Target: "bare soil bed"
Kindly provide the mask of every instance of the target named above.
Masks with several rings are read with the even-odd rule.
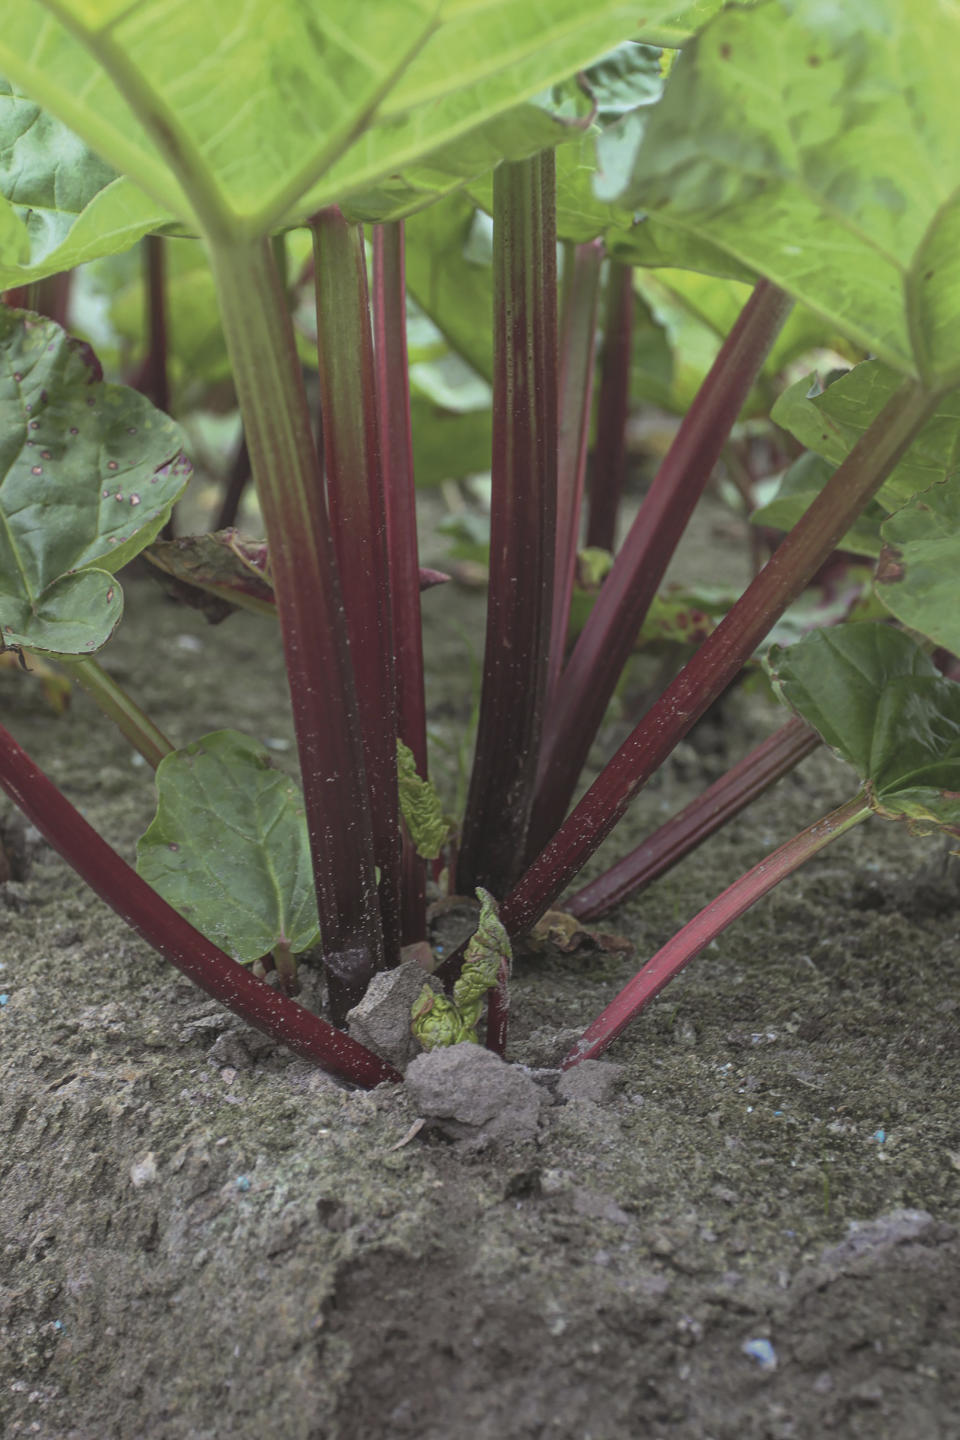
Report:
[[[620,1067],[608,1090],[550,1099],[534,1139],[481,1144],[449,1141],[427,1125],[407,1140],[418,1113],[404,1086],[353,1093],[249,1031],[177,976],[95,899],[2,802],[15,876],[0,887],[2,1130],[0,1433],[44,1440],[550,1440],[802,1440],[822,1436],[954,1440],[960,1433],[960,1114],[957,1107],[960,866],[937,841],[909,843],[894,827],[871,821],[775,892],[672,985],[608,1056]],[[511,1059],[542,1068],[563,1054],[563,1031],[588,1022],[646,955],[746,866],[850,792],[841,764],[819,751],[744,818],[607,921],[636,951],[521,956],[513,990]],[[228,724],[274,742],[280,765],[294,763],[277,634],[268,621],[239,615],[215,630],[138,578],[127,584],[129,618],[104,659],[177,744]],[[47,712],[35,684],[0,673],[5,724],[127,858],[152,812],[150,776],[81,694],[64,720]],[[736,692],[642,795],[608,858],[666,816],[779,722],[762,698]],[[426,596],[433,718],[453,734],[471,712],[471,671],[461,623],[480,636],[481,597],[445,591]]]

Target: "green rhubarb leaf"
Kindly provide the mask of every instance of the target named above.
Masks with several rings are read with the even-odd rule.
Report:
[[[63,123],[0,77],[0,194],[9,204],[0,209],[0,290],[20,286],[96,258],[128,249],[144,235],[168,222],[172,217],[127,179],[121,178]],[[5,214],[16,222],[16,229],[9,229]]]
[[[122,614],[122,590],[112,575],[154,539],[191,474],[177,426],[135,391],[102,382],[99,364],[90,347],[72,338],[50,320],[0,306],[0,625],[6,640],[46,654],[90,654],[105,644]]]
[[[952,829],[960,825],[960,685],[941,676],[918,643],[902,631],[877,623],[853,623],[815,632],[786,651],[772,650],[768,662],[775,686],[784,700],[819,732],[823,739],[854,767],[865,784],[872,809],[889,818],[905,818],[917,827],[942,826]]]
[[[950,4],[916,4],[914,0],[850,0],[833,6],[820,0],[767,0],[756,5],[727,7],[703,29],[674,66],[662,101],[651,111],[629,185],[620,202],[646,214],[650,239],[668,254],[673,235],[688,254],[673,263],[699,265],[702,248],[766,276],[890,366],[940,388],[960,380],[960,155],[956,143],[956,56],[960,51],[960,12]]]
[[[831,478],[837,468],[815,452],[807,450],[784,472],[777,494],[765,504],[756,508],[750,515],[751,524],[788,531],[797,523]],[[842,539],[839,548],[861,555],[878,557],[883,547],[880,528],[887,512],[875,499],[865,509]]]
[[[428,1051],[464,1042],[478,1043],[475,1030],[465,1022],[454,1002],[444,995],[437,993],[428,983],[424,983],[421,992],[411,1008],[411,1031],[424,1049]]]
[[[905,625],[960,656],[960,605],[958,601],[958,578],[960,574],[960,473],[954,473],[944,482],[924,491],[884,522],[880,531],[885,543],[875,579],[875,591],[886,607]]]
[[[25,260],[29,254],[29,237],[15,209],[4,196],[0,193],[0,277],[17,264]],[[1,282],[10,288],[10,281]]]
[[[623,189],[648,109],[660,99],[664,79],[659,49],[630,40],[579,74],[578,83],[589,96],[595,108],[595,122],[586,133],[571,136],[571,142],[558,148],[556,170],[556,222],[558,238],[579,244],[604,235],[612,226],[628,227],[632,214],[613,202]],[[487,192],[482,201],[489,210],[492,196]]]
[[[401,813],[418,854],[425,859],[436,859],[455,831],[455,826],[444,812],[434,784],[418,775],[414,754],[402,741],[397,740],[398,783]]]
[[[411,400],[411,421],[413,440],[414,471],[418,488],[438,485],[448,480],[457,480],[489,471],[491,450],[491,410],[452,411],[436,406],[422,396],[413,396]]]
[[[526,159],[548,148],[568,149],[580,134],[546,101],[542,104],[526,104],[513,107],[431,154],[423,161],[387,175],[367,189],[352,191],[343,197],[341,207],[346,218],[354,222],[381,223],[413,216],[481,176],[485,176],[502,161]],[[323,186],[330,193],[341,184],[338,166]]]
[[[155,818],[138,843],[137,872],[202,933],[242,963],[250,963],[283,944],[295,955],[319,943],[319,931],[308,836],[302,795],[294,782],[273,768],[268,751],[256,741],[232,730],[217,731],[163,758],[156,773],[158,804]]]
[[[410,364],[411,420],[415,477],[419,488],[489,471],[491,451],[492,393],[490,385],[459,355],[450,348],[424,315],[419,315],[413,327],[419,331],[430,330],[435,338],[428,358]]]
[[[508,934],[499,918],[499,907],[493,895],[480,887],[475,892],[481,904],[477,927],[466,948],[461,975],[454,985],[453,996],[462,1009],[469,1004],[473,1004],[497,983],[501,966],[505,961],[509,968],[512,961],[512,950]]]
[[[497,985],[502,966],[509,968],[512,962],[512,951],[508,935],[499,919],[497,901],[486,891],[478,887],[476,894],[481,906],[477,928],[466,949],[460,976],[454,985],[452,998],[438,995],[426,983],[412,1008],[412,1031],[426,1050],[464,1042],[477,1043],[477,1028],[486,994]]]
[[[407,221],[405,228],[406,277],[408,290],[454,351],[463,358],[488,382],[492,379],[493,364],[490,316],[493,312],[492,247],[488,223],[467,196],[453,195]]]
[[[514,0],[331,0],[320,7],[291,0],[209,0],[202,6],[178,0],[7,0],[0,48],[0,70],[73,129],[109,163],[188,224],[199,217],[211,232],[261,234],[372,187],[444,150],[449,170],[453,143],[471,143],[472,133],[593,61],[637,30],[636,7],[627,0],[552,0],[550,7],[517,5]],[[669,0],[651,0],[645,11],[645,41],[681,44],[720,1],[680,8]],[[167,167],[175,155],[178,179]]]
[[[901,383],[897,373],[879,361],[869,361],[856,366],[821,392],[812,375],[795,383],[780,396],[771,413],[775,422],[791,432],[800,442],[837,466],[842,462]],[[944,396],[935,412],[877,493],[877,500],[887,512],[897,509],[917,493],[960,472],[960,391]]]
[[[637,270],[634,284],[669,339],[674,355],[672,386],[664,402],[670,409],[682,414],[690,407],[725,338],[732,329],[751,293],[751,286],[736,281],[681,269],[663,268],[654,272]],[[798,357],[815,348],[846,349],[851,360],[858,356],[819,316],[803,306],[794,306],[765,360],[761,376],[744,403],[743,415],[768,414],[772,398],[770,382]]]

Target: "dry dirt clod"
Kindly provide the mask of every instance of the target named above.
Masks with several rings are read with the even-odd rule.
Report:
[[[471,1141],[528,1141],[537,1135],[542,1108],[549,1103],[549,1096],[524,1070],[508,1064],[491,1051],[471,1043],[463,1043],[418,1055],[408,1068],[404,1079],[418,1112],[450,1138]]]
[[[607,1103],[621,1083],[625,1067],[619,1063],[597,1060],[585,1060],[562,1075],[557,1086],[557,1093],[560,1099],[567,1101],[579,1101],[584,1100],[599,1104]]]
[[[416,960],[410,960],[393,969],[378,972],[373,978],[362,1000],[347,1013],[347,1024],[350,1035],[401,1071],[405,1068],[421,1047],[411,1031],[411,1009],[423,989],[426,976],[423,966]]]

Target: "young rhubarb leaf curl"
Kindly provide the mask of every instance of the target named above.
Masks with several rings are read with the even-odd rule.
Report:
[[[413,751],[398,739],[397,754],[399,797],[401,812],[418,855],[424,859],[435,859],[456,830],[454,822],[443,813],[439,797],[433,784],[418,774]]]
[[[509,938],[498,917],[497,901],[486,891],[479,887],[476,892],[481,905],[478,926],[467,948],[461,973],[453,988],[453,999],[437,994],[426,983],[412,1009],[412,1031],[426,1050],[463,1042],[478,1043],[477,1029],[487,992],[496,986],[503,964],[509,970],[512,954]]]

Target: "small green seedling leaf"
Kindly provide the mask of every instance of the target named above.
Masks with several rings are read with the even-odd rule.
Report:
[[[195,927],[240,962],[250,963],[284,945],[294,955],[319,943],[319,930],[308,837],[302,795],[294,782],[273,768],[269,754],[259,742],[231,730],[215,732],[162,759],[157,771],[157,815],[138,843],[137,872]]]
[[[888,366],[878,361],[866,361],[840,377],[821,392],[812,375],[787,388],[772,409],[771,418],[790,432],[803,444],[837,466],[843,461],[897,389],[901,378]],[[960,393],[954,392],[945,396],[932,416],[877,493],[877,500],[887,512],[897,509],[916,494],[960,471]]]
[[[847,624],[815,632],[786,651],[772,649],[768,662],[774,685],[786,703],[818,730],[824,741],[853,766],[866,785],[867,800],[876,813],[892,819],[907,819],[919,832],[940,826],[960,834],[960,685],[941,676],[920,646],[908,634],[889,626],[868,622]]]
[[[958,601],[958,577],[960,573],[960,471],[919,495],[885,521],[880,531],[885,544],[877,570],[874,589],[886,607],[904,624],[954,653],[960,655],[960,605]]]
[[[177,426],[135,391],[102,382],[99,364],[89,346],[72,338],[50,320],[0,306],[0,628],[7,643],[24,645],[42,655],[90,655],[109,639],[122,614],[123,597],[113,573],[140,552],[158,533],[191,475]]]
[[[439,797],[432,782],[424,779],[418,774],[413,753],[403,742],[397,740],[397,751],[399,795],[401,812],[418,855],[425,859],[435,859],[456,832],[456,825],[443,811]]]
[[[512,950],[507,932],[499,920],[497,903],[487,891],[479,887],[476,892],[481,904],[478,926],[467,947],[460,976],[454,985],[452,999],[436,993],[429,984],[425,984],[411,1011],[413,1033],[426,1050],[463,1042],[477,1043],[477,1028],[486,994],[496,986],[503,964],[509,970],[512,960]]]

